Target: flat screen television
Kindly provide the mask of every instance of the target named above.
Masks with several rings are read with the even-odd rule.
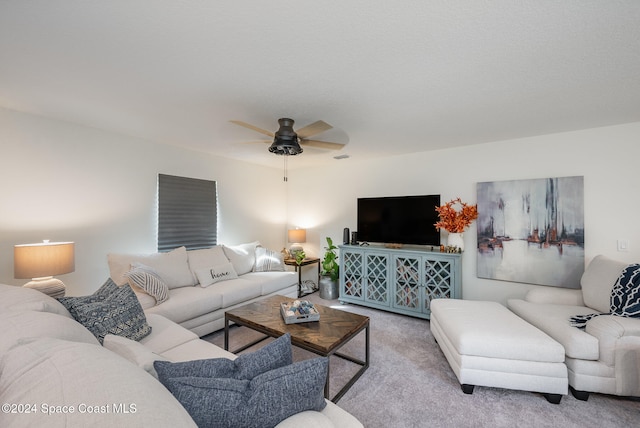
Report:
[[[436,230],[434,225],[439,219],[435,208],[440,205],[440,195],[421,195],[416,196],[379,197],[357,198],[357,239],[361,242],[395,244],[431,245],[440,246],[440,232]]]

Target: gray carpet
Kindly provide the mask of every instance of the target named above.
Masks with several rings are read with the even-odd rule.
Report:
[[[371,366],[337,404],[357,417],[367,428],[410,427],[542,427],[582,428],[599,427],[629,427],[640,426],[640,400],[591,393],[588,401],[579,401],[569,394],[557,405],[548,403],[541,394],[495,388],[477,387],[472,395],[464,395],[456,378],[430,332],[428,321],[352,305],[340,306],[338,301],[322,300],[316,293],[306,298],[314,302],[369,316],[371,320]],[[331,357],[331,396],[341,388],[347,378],[359,367],[337,357]],[[230,348],[234,349],[260,335],[244,327],[232,327],[230,331]],[[364,360],[364,332],[342,348],[343,352]],[[224,333],[220,331],[202,338],[223,347]],[[294,360],[300,360],[315,357],[312,353],[294,348]]]

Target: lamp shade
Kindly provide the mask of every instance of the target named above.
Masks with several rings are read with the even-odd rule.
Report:
[[[291,243],[301,243],[306,242],[306,229],[291,229],[293,230],[288,230],[288,242]]]
[[[56,242],[50,243],[46,241],[42,243],[18,245],[14,245],[14,277],[17,279],[28,279],[45,277],[69,273],[75,271],[74,242]]]

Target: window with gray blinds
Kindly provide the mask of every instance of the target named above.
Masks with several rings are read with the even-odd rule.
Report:
[[[184,245],[188,250],[213,247],[217,242],[217,190],[215,181],[197,179],[159,174],[158,179],[158,252],[168,251]]]

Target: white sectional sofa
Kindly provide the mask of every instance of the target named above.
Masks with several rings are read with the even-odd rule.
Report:
[[[44,426],[51,427],[166,427],[196,427],[195,423],[181,404],[153,375],[153,361],[160,359],[174,362],[210,358],[237,358],[213,344],[200,340],[196,334],[157,314],[148,314],[146,318],[152,332],[137,342],[118,336],[106,335],[102,347],[93,333],[77,322],[60,302],[35,290],[0,284],[0,323],[4,332],[0,336],[0,402],[3,406],[0,416],[0,426],[7,428]],[[305,411],[292,415],[278,424],[278,428],[307,426],[322,427],[358,428],[363,426],[355,418],[329,401],[322,411]]]
[[[219,245],[208,249],[187,251],[183,246],[167,253],[143,254],[108,254],[108,261],[111,277],[116,284],[123,285],[130,282],[127,274],[135,264],[140,264],[152,269],[168,287],[168,298],[160,304],[154,296],[132,284],[142,306],[146,313],[162,315],[188,329],[201,337],[224,327],[224,313],[228,310],[276,294],[292,297],[298,297],[298,279],[294,272],[285,271],[280,254],[260,246],[258,241],[234,246]],[[212,269],[219,278],[211,278]],[[214,280],[213,284],[202,284]],[[198,275],[205,277],[202,282]]]
[[[564,347],[566,356],[565,361],[568,371],[568,381],[571,391],[577,399],[587,400],[589,391],[622,396],[640,396],[640,318],[605,315],[596,316],[588,321],[584,330],[572,326],[569,319],[576,315],[586,315],[596,313],[606,314],[610,312],[610,301],[613,287],[627,264],[599,255],[592,260],[582,276],[580,290],[545,287],[530,291],[524,299],[508,299],[508,308],[520,317],[544,332]]]

